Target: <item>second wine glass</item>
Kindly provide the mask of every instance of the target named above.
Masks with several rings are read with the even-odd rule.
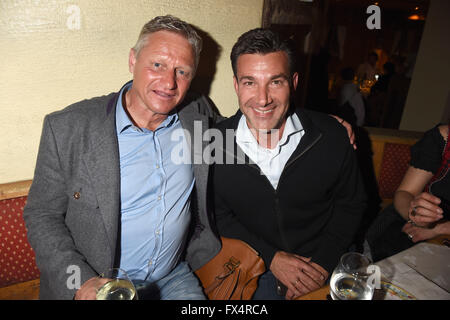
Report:
[[[330,293],[333,300],[371,300],[374,292],[374,287],[371,283],[370,279],[374,271],[371,267],[371,261],[365,256],[356,252],[349,252],[342,256],[338,265],[333,272],[330,281]]]

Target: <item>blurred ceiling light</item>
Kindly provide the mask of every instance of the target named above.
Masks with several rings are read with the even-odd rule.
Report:
[[[425,16],[419,12],[419,6],[415,6],[414,8],[414,12],[407,18],[410,20],[418,20],[422,21],[425,20]]]
[[[425,17],[423,15],[413,14],[409,16],[408,19],[411,20],[421,20],[421,21],[425,20]]]

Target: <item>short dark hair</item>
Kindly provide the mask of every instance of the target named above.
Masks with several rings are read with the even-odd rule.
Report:
[[[269,29],[261,28],[257,28],[246,32],[239,37],[232,49],[230,57],[232,65],[233,73],[237,78],[237,61],[240,55],[247,54],[266,54],[281,51],[286,53],[288,58],[289,67],[291,75],[295,72],[295,51],[292,42],[287,39],[283,39],[279,33]]]

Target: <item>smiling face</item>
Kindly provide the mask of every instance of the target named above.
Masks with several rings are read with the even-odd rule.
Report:
[[[240,109],[245,116],[249,128],[264,131],[268,131],[272,129],[279,129],[279,136],[281,137],[288,111],[291,91],[296,89],[298,81],[298,73],[290,75],[289,68],[288,58],[286,53],[282,51],[271,52],[273,53],[261,54],[244,54],[238,57],[237,61],[236,76],[234,79],[234,86],[238,97]]]
[[[138,123],[143,119],[157,118],[162,120],[156,122],[162,122],[167,116],[184,98],[188,90],[195,71],[195,62],[194,53],[191,45],[185,37],[177,33],[168,31],[158,31],[148,35],[146,45],[142,48],[137,56],[135,51],[131,48],[129,58],[129,69],[133,76],[133,85],[129,92],[131,104],[127,102],[128,111]]]

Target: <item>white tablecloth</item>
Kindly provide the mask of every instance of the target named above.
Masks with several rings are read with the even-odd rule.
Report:
[[[375,264],[380,267],[382,278],[407,291],[420,300],[450,300],[450,260],[450,248],[441,245],[426,243],[421,243]],[[394,295],[385,295],[383,299],[390,300],[400,299]]]

